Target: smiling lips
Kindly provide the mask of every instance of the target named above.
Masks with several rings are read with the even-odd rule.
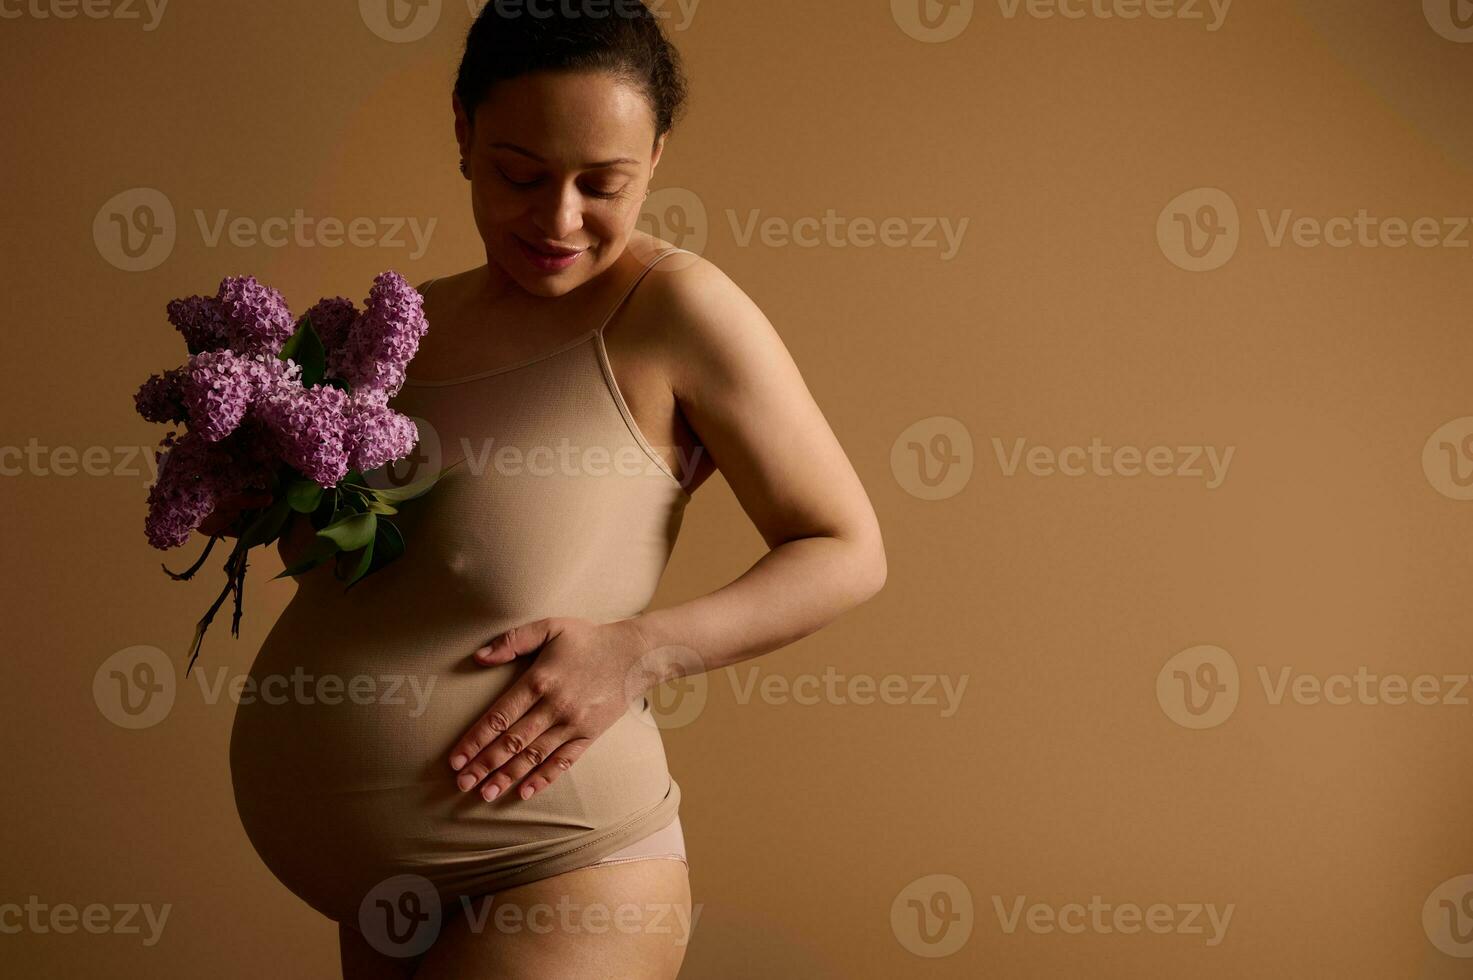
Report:
[[[549,272],[561,271],[572,265],[587,249],[570,249],[565,246],[543,245],[533,245],[517,237],[516,240],[519,248],[532,266],[540,271]]]

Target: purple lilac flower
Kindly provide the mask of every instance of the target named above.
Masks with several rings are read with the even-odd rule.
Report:
[[[347,473],[348,455],[345,447],[347,394],[337,388],[320,384],[307,390],[299,385],[279,383],[262,392],[255,405],[255,413],[273,433],[273,441],[283,460],[324,488],[335,486]]]
[[[256,394],[258,363],[228,350],[197,353],[191,358],[183,393],[191,431],[199,433],[207,442],[218,442],[237,428]]]
[[[226,323],[217,298],[197,295],[171,301],[167,306],[167,317],[183,336],[189,353],[218,350],[227,346],[229,339]]]
[[[187,433],[180,439],[171,431],[163,439],[154,456],[159,465],[158,476],[149,492],[145,531],[148,540],[157,549],[168,549],[182,545],[214,508],[218,496],[218,479],[211,464],[209,443],[193,433]]]
[[[358,315],[358,310],[352,301],[343,297],[323,298],[305,314],[310,320],[325,349],[330,352],[341,347]]]
[[[267,449],[267,434],[257,421],[247,419],[229,438],[212,443],[191,430],[181,436],[172,431],[165,436],[155,454],[159,476],[149,490],[145,534],[155,548],[168,549],[185,544],[190,535],[213,510],[220,499],[249,489],[264,490],[269,487],[271,473],[280,464]]]
[[[145,420],[151,422],[174,423],[184,422],[189,416],[184,401],[184,385],[187,375],[187,367],[178,367],[153,375],[141,385],[134,397],[136,409]]]
[[[376,277],[363,311],[354,321],[342,346],[329,354],[328,370],[335,376],[348,381],[354,390],[377,389],[389,396],[397,394],[403,384],[406,366],[417,351],[420,339],[429,328],[422,311],[423,297],[401,276],[391,270]]]
[[[262,420],[249,412],[232,434],[214,445],[222,478],[232,494],[248,490],[267,490],[270,486],[271,474],[280,468],[281,461],[274,452],[271,431]]]
[[[420,437],[415,423],[408,417],[386,405],[383,392],[373,389],[365,389],[350,395],[345,444],[351,468],[364,474],[389,462],[409,456]]]
[[[278,354],[295,329],[295,320],[279,291],[260,283],[254,276],[227,277],[221,282],[217,296],[220,312],[225,321],[230,347],[240,353],[261,353]]]

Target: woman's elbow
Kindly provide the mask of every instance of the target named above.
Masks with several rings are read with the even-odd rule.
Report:
[[[872,598],[882,590],[887,578],[887,562],[883,543],[877,537],[857,549],[856,572],[859,595],[858,602],[865,602]]]

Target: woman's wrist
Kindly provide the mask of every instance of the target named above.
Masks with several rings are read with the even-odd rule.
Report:
[[[682,647],[660,640],[647,612],[633,617],[608,624],[615,630],[615,649],[624,662],[632,696],[642,694],[666,682],[693,672],[693,657]]]

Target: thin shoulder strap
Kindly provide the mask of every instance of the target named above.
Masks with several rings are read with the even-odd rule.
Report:
[[[609,312],[595,332],[601,335],[613,318],[636,287],[653,267],[657,263],[667,255],[677,252],[689,252],[685,249],[673,246],[658,253],[646,263],[643,268],[613,305]]]
[[[418,290],[422,296],[437,282],[440,277],[437,276],[426,282],[422,288]]]

